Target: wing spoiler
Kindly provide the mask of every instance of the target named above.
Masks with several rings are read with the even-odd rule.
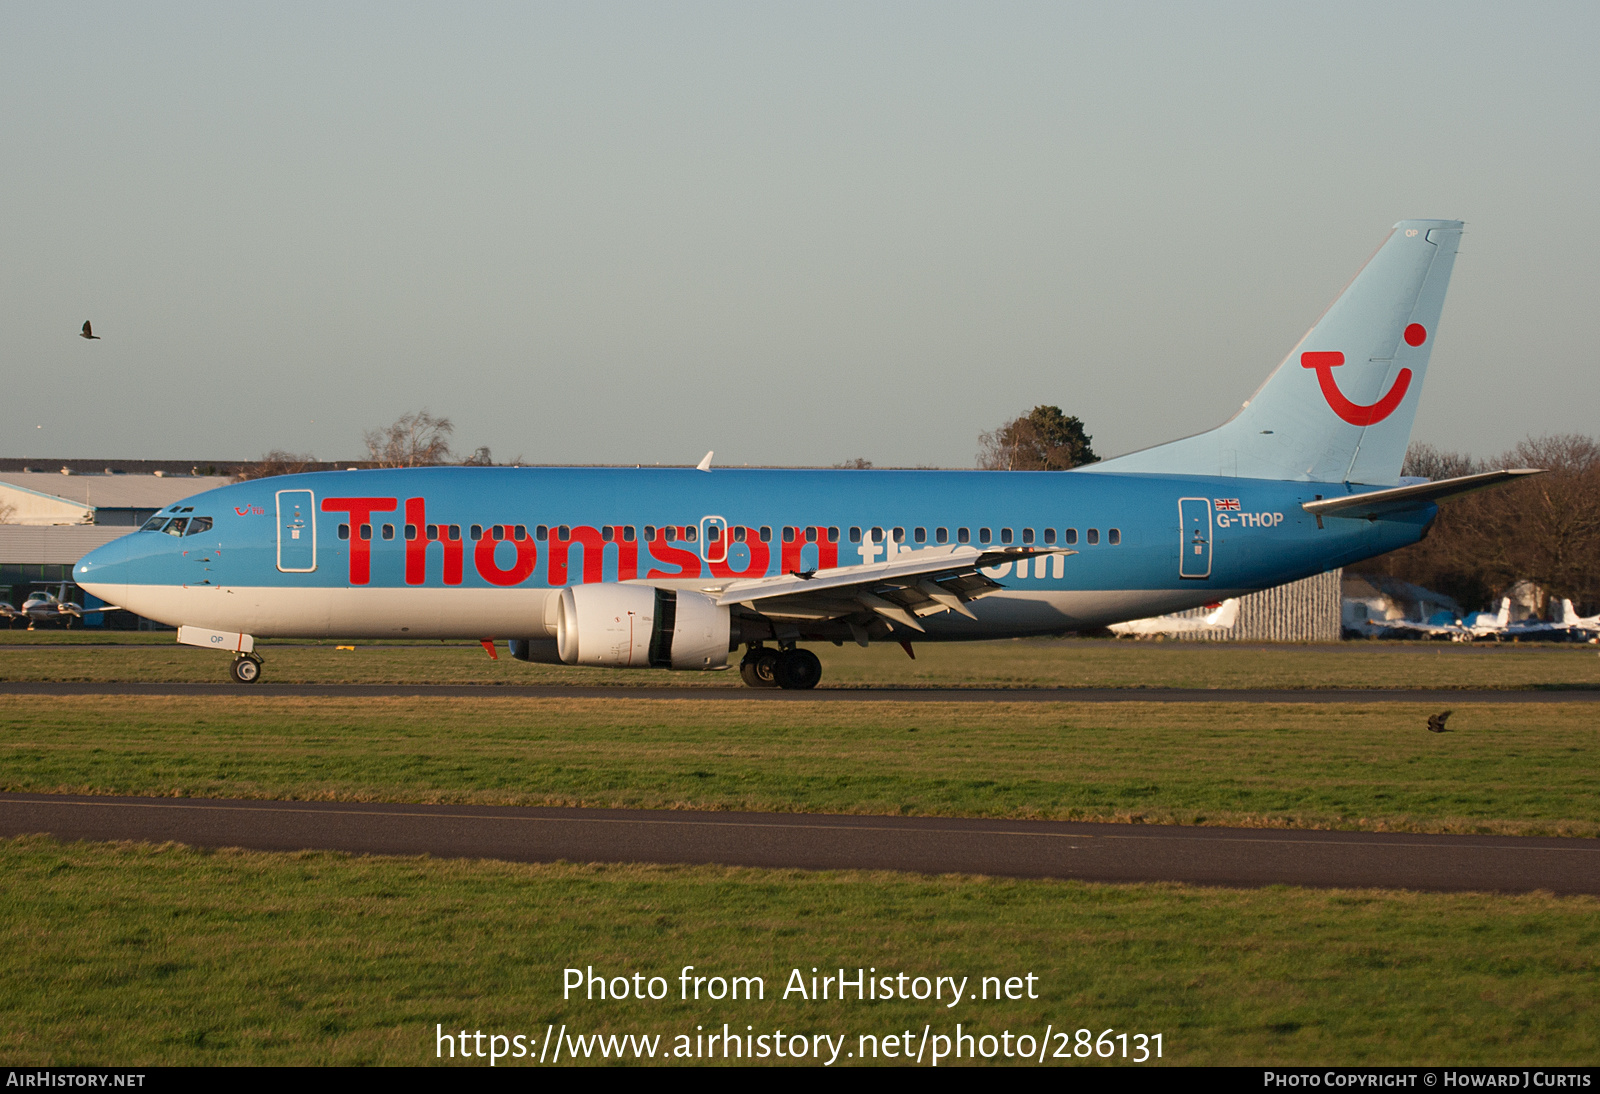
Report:
[[[1302,508],[1313,515],[1374,520],[1388,513],[1417,508],[1422,505],[1515,481],[1522,477],[1545,473],[1545,469],[1519,468],[1494,471],[1418,484],[1377,490],[1345,496],[1321,499],[1302,503]]]

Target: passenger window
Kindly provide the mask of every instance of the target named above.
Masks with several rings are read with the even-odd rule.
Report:
[[[772,538],[772,529],[768,526],[762,526],[759,533],[759,537],[762,542],[770,542]]]
[[[337,526],[337,538],[340,540],[348,540],[350,537],[350,525],[342,523]]]
[[[958,543],[965,544],[970,543],[970,530],[964,526],[957,529],[957,537]]]
[[[437,525],[430,524],[426,526],[426,538],[430,541],[434,541],[439,539],[439,533]]]
[[[614,530],[612,526],[604,526],[600,529],[603,542],[610,542],[613,540]]]
[[[1086,542],[1091,545],[1098,544],[1099,540],[1099,530],[1095,528],[1089,528],[1086,532]]]
[[[743,526],[736,526],[731,529],[731,534],[732,542],[738,543],[745,542],[746,530]]]
[[[382,538],[385,540],[393,540],[395,537],[395,526],[392,524],[384,524],[382,527]]]
[[[684,539],[688,542],[696,542],[698,537],[698,527],[692,525],[684,527]]]
[[[677,538],[677,530],[673,527],[668,527],[664,528],[664,537],[667,542],[675,542]]]
[[[1108,530],[1108,543],[1112,545],[1118,545],[1121,541],[1121,536],[1120,529],[1116,528],[1112,528]]]
[[[861,542],[862,534],[862,529],[858,526],[852,526],[849,530],[849,540],[852,544]]]
[[[622,526],[622,535],[621,537],[624,542],[634,542],[636,534],[633,525]]]
[[[195,535],[206,531],[212,528],[213,524],[213,519],[209,517],[197,517],[191,519],[186,535]]]
[[[653,526],[646,525],[644,528],[644,533],[646,541],[651,541],[657,538],[657,529]],[[541,525],[539,538],[544,538],[542,525]]]
[[[817,542],[817,526],[811,526],[806,528],[806,541],[812,543]]]
[[[1054,528],[1046,528],[1043,533],[1043,542],[1047,545],[1054,545],[1056,541],[1056,533]]]
[[[828,541],[832,543],[837,543],[839,539],[839,529],[836,527],[828,527]]]
[[[522,541],[528,539],[527,527],[519,524],[513,527],[512,535],[515,540]]]
[[[473,541],[481,540],[483,536],[483,527],[475,524],[469,527],[469,535]]]
[[[1013,541],[1013,533],[1012,528],[1001,528],[1000,538],[1002,544],[1011,544]]]
[[[986,527],[979,528],[979,542],[982,544],[987,544],[991,542],[992,536],[991,530]]]
[[[1068,545],[1075,545],[1078,541],[1078,533],[1076,528],[1068,528],[1064,530],[1064,542]]]
[[[882,543],[884,538],[884,533],[882,527],[873,527],[871,530],[871,538],[873,543]]]
[[[913,538],[915,543],[924,544],[927,540],[927,532],[925,527],[916,527],[913,531]]]
[[[417,539],[417,525],[407,523],[404,527],[404,538],[409,541]]]
[[[1026,545],[1034,543],[1034,530],[1031,528],[1024,528],[1022,531],[1022,538],[1021,542]]]
[[[782,534],[783,542],[788,543],[794,542],[795,536],[795,529],[790,526],[784,526]]]
[[[505,530],[504,526],[496,525],[488,528],[488,534],[491,540],[498,542],[505,538]]]
[[[944,544],[948,543],[949,537],[948,529],[944,527],[938,527],[935,531],[935,541],[939,544]]]
[[[460,526],[451,524],[448,528],[449,539],[453,541],[459,541],[461,538],[461,530]]]
[[[360,538],[365,541],[370,541],[372,538],[372,525],[369,523],[365,523],[360,526]]]

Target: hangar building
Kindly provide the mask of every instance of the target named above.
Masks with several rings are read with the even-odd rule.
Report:
[[[92,608],[102,603],[71,584],[71,568],[85,553],[134,530],[161,509],[188,496],[233,482],[226,475],[184,475],[161,472],[129,474],[115,472],[85,473],[67,468],[65,473],[30,469],[23,471],[0,471],[0,599],[18,605],[35,589],[67,585],[65,598]],[[85,624],[128,628],[147,625],[131,613],[117,612],[102,625],[100,616],[86,616]]]

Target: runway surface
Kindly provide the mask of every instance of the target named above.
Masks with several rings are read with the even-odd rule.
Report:
[[[427,697],[462,698],[702,700],[760,702],[1064,702],[1087,703],[1140,702],[1186,703],[1207,702],[1280,703],[1409,703],[1447,706],[1466,703],[1543,703],[1600,702],[1600,689],[1505,690],[1487,689],[1246,689],[1092,688],[824,687],[809,691],[728,687],[593,687],[573,686],[330,684],[91,682],[0,682],[0,696],[184,696],[217,695],[318,698]]]
[[[1109,882],[1169,881],[1235,887],[1287,884],[1316,887],[1378,887],[1444,891],[1477,890],[1600,894],[1600,840],[1368,833],[937,818],[261,801],[0,794],[0,835],[47,833],[62,839],[164,841],[276,851],[315,849],[362,853],[528,861],[689,863],[801,869],[856,869],[1064,878]]]

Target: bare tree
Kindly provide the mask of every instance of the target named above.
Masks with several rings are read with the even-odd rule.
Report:
[[[1437,479],[1502,467],[1542,467],[1551,472],[1516,484],[1443,502],[1425,541],[1356,566],[1356,570],[1388,574],[1443,592],[1468,605],[1488,607],[1519,580],[1528,579],[1551,597],[1571,597],[1583,612],[1592,612],[1600,601],[1600,444],[1591,438],[1570,434],[1527,439],[1498,459],[1480,463],[1466,456],[1415,445],[1408,454],[1406,472]]]
[[[832,465],[836,469],[872,469],[873,465],[872,461],[858,457]]]
[[[241,466],[235,469],[235,477],[241,481],[303,472],[314,468],[316,463],[315,457],[309,454],[301,455],[290,453],[283,450],[272,450],[255,463]]]
[[[363,436],[370,462],[377,467],[402,467],[431,466],[451,462],[449,439],[454,427],[448,418],[434,417],[424,408],[419,411],[404,415],[389,427],[365,432]]]
[[[1098,461],[1091,447],[1092,437],[1086,433],[1084,425],[1077,416],[1065,416],[1059,407],[1041,405],[995,430],[981,434],[977,465],[982,470],[1064,470]]]
[[[490,446],[480,446],[468,457],[462,461],[464,466],[494,466]]]
[[[1414,442],[1408,447],[1401,474],[1408,477],[1421,477],[1434,481],[1473,474],[1486,469],[1469,455],[1444,451],[1424,442]]]

